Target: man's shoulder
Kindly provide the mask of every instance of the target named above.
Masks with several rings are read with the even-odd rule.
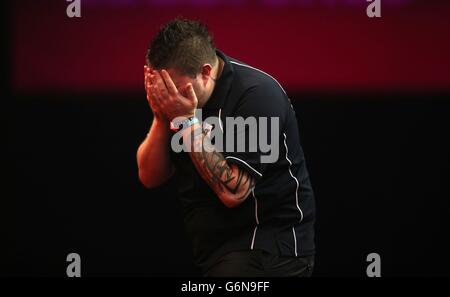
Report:
[[[234,73],[231,97],[237,100],[236,104],[261,108],[268,108],[280,111],[287,107],[286,102],[288,101],[287,96],[284,90],[277,80],[269,74],[259,69],[247,64],[234,60],[229,60],[233,67]]]
[[[230,63],[233,67],[234,73],[234,78],[233,82],[239,86],[239,89],[245,92],[249,89],[258,88],[259,90],[270,91],[280,91],[285,94],[284,90],[277,80],[270,74],[260,69],[253,66],[234,59],[230,59]]]
[[[228,64],[232,70],[232,78],[230,86],[230,91],[227,95],[227,99],[225,105],[225,113],[231,115],[237,112],[241,112],[245,114],[257,113],[270,115],[275,114],[285,115],[287,109],[290,105],[289,100],[285,91],[278,81],[270,74],[254,66],[228,56],[224,56]]]

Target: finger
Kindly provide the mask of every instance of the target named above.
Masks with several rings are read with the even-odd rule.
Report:
[[[147,66],[149,65],[144,65],[144,74],[146,78],[150,78],[148,77],[152,74],[152,70],[151,67]]]
[[[179,92],[178,91],[169,74],[165,69],[161,70],[161,76],[164,81],[168,91],[171,95],[175,95]]]
[[[169,100],[169,94],[166,86],[159,72],[160,71],[155,71],[156,82],[156,86],[160,94],[163,99]]]
[[[156,87],[156,82],[157,84],[156,78],[154,74],[150,74],[148,77],[149,83],[150,88],[155,87]]]
[[[161,110],[161,108],[159,104],[156,100],[150,100],[149,102],[152,110],[156,112],[157,112]]]
[[[194,102],[198,100],[197,99],[195,92],[191,83],[188,83],[186,87],[186,95],[189,100]]]
[[[144,74],[145,78],[149,77],[152,73],[152,71],[153,71],[151,67],[147,65],[144,65]]]
[[[160,101],[161,97],[157,88],[155,84],[151,84],[150,87],[151,95],[153,96],[151,96],[153,100],[157,102]]]
[[[147,84],[148,72],[148,66],[146,65],[144,65],[144,87],[147,88]]]
[[[151,75],[153,70],[152,69],[152,68],[147,65],[144,65],[144,73],[146,76]]]
[[[159,100],[160,96],[157,89],[155,84],[152,82],[150,78],[149,79],[150,81],[147,86],[148,88],[148,94],[150,94],[150,100],[154,101]]]
[[[147,95],[146,97],[149,102],[153,101],[155,100],[151,90],[150,87],[147,89]]]
[[[156,100],[161,101],[163,98],[161,91],[161,88],[158,86],[157,71],[154,71],[153,74],[150,75],[150,82],[151,80],[150,88],[152,92],[152,94]],[[165,88],[166,87],[162,88],[165,89]]]
[[[152,84],[149,77],[147,77],[145,83],[145,87],[147,92],[151,91],[150,90],[151,84]]]
[[[144,84],[145,89],[147,94],[147,97],[148,99],[150,95],[151,97],[151,84],[150,75],[148,74],[146,74]]]

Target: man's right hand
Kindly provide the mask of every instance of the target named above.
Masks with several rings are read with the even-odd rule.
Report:
[[[170,136],[170,131],[169,122],[166,116],[160,112],[158,106],[153,99],[150,89],[151,82],[150,77],[152,70],[149,66],[144,66],[144,83],[147,95],[147,99],[154,115],[154,118],[149,132],[144,140],[139,147],[137,153],[137,161],[139,178],[143,185],[149,188],[157,187],[169,179],[173,174],[175,170],[174,166],[170,158],[169,152]]]
[[[160,111],[152,96],[151,89],[151,85],[150,74],[151,76],[153,70],[150,66],[146,65],[144,65],[144,85],[146,92],[147,99],[154,116],[155,120],[159,121],[168,126],[168,120]]]

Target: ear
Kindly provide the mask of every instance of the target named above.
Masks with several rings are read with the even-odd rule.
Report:
[[[211,77],[212,65],[208,63],[207,63],[203,65],[201,69],[201,78],[204,84],[206,85],[206,84],[209,80],[210,75]]]

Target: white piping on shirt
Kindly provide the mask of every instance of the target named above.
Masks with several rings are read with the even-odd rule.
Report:
[[[288,157],[288,149],[286,141],[286,135],[287,134],[283,133],[284,137],[284,143],[286,150],[286,155],[285,157],[289,164],[288,170],[292,178],[295,180],[296,184],[296,190],[295,194],[296,198],[296,206],[300,213],[300,217],[301,216],[299,223],[300,222],[303,220],[303,213],[299,205],[298,196],[299,185],[299,181],[297,179],[293,174],[291,170],[292,163],[291,161]]]
[[[303,221],[303,213],[299,205],[298,197],[299,183],[298,179],[294,176],[291,169],[292,163],[290,159],[288,157],[288,147],[286,142],[286,138],[287,138],[285,133],[283,133],[284,139],[284,143],[286,151],[286,153],[285,157],[289,164],[288,170],[292,178],[295,180],[296,184],[296,190],[295,194],[296,198],[296,206],[300,213],[300,218],[299,222]],[[292,227],[294,242],[295,256],[297,256],[297,241],[295,232],[295,228],[294,226]]]
[[[218,116],[219,118],[219,126],[222,132],[223,134],[224,132],[221,118],[221,110],[222,110],[220,107]]]
[[[238,160],[243,163],[251,169],[261,177],[263,176],[263,175],[251,166],[246,162],[243,160],[233,156],[229,156],[225,157],[226,160],[230,159],[234,159]]]
[[[293,225],[292,229],[294,241],[294,247],[295,255],[297,258],[297,241],[295,232],[295,228]]]
[[[252,192],[254,198],[255,204],[255,215],[256,225],[254,229],[252,240],[250,248],[252,251],[254,247],[255,238],[256,236],[256,232],[259,224],[258,212],[258,208],[257,199],[254,193],[254,189],[253,187]]]

